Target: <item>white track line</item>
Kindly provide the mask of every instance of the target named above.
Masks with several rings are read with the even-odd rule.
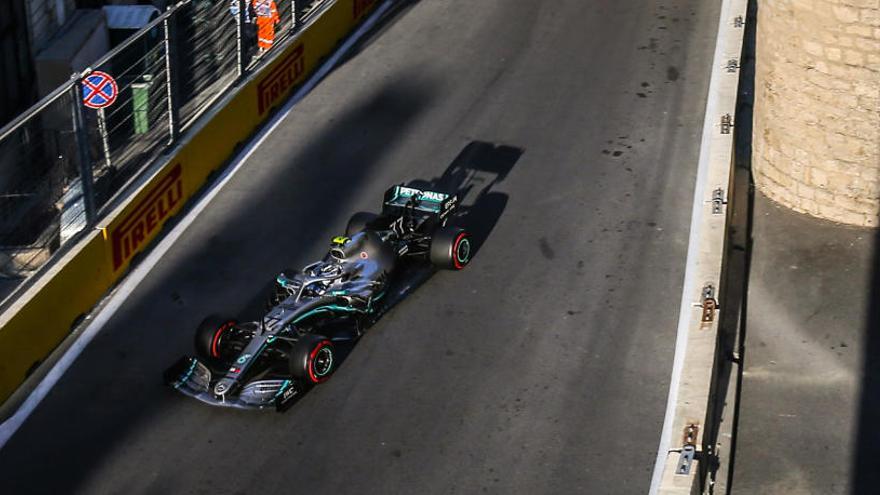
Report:
[[[719,115],[718,109],[720,97],[719,90],[724,62],[724,58],[722,37],[729,34],[725,32],[726,20],[730,18],[731,1],[723,0],[716,39],[706,106],[692,210],[686,266],[677,331],[673,365],[665,415],[649,493],[653,495],[658,494],[669,452],[673,424],[675,420],[676,406],[688,341],[688,335],[693,302],[698,299],[695,282],[697,271],[697,264],[700,252],[701,222],[706,205],[705,195],[711,158],[710,152],[712,139],[715,132],[715,122]]]
[[[293,96],[255,137],[232,161],[210,187],[208,191],[159,243],[151,250],[147,256],[124,280],[85,330],[62,356],[14,414],[0,425],[0,449],[2,449],[66,372],[86,347],[103,328],[129,296],[197,217],[240,169],[254,152],[282,122],[292,110],[293,106],[315,87],[368,31],[373,28],[393,4],[393,0],[386,0],[343,44]]]

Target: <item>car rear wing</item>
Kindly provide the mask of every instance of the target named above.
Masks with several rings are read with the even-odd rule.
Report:
[[[395,185],[388,189],[385,194],[383,204],[385,207],[398,208],[406,208],[411,207],[419,211],[437,214],[444,218],[453,209],[457,202],[457,196],[441,192],[424,190],[400,185]]]

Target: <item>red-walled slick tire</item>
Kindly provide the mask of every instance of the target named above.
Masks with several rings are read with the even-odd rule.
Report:
[[[472,246],[470,234],[463,229],[451,226],[446,226],[438,229],[432,236],[430,250],[430,262],[441,269],[461,270],[469,263],[472,253]]]
[[[326,381],[334,371],[337,363],[335,349],[331,341],[322,335],[306,334],[295,343],[289,359],[290,371],[293,376],[313,385]]]
[[[233,319],[214,315],[210,315],[203,320],[196,329],[195,338],[195,348],[197,356],[210,363],[215,363],[220,362],[227,344],[226,339],[237,322]]]

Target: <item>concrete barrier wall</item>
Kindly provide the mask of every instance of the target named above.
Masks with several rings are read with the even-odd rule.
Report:
[[[283,103],[297,86],[305,80],[366,15],[376,8],[378,0],[337,0],[280,50],[272,61],[247,79],[223,105],[221,109],[210,114],[175,148],[167,162],[152,174],[133,195],[118,207],[90,234],[69,252],[0,317],[0,403],[8,399],[30,373],[69,333],[80,317],[89,312],[107,291],[126,273],[134,257],[159,236],[164,223],[180,211],[199,190],[212,172],[222,166],[234,153],[238,144],[244,142],[269,116],[273,108]]]
[[[684,284],[680,308],[674,359],[665,419],[652,479],[650,494],[702,494],[706,488],[706,477],[717,450],[709,433],[716,429],[715,418],[710,415],[713,387],[712,383],[718,344],[720,315],[717,302],[724,300],[722,277],[729,216],[728,202],[733,184],[733,134],[736,115],[737,90],[740,76],[739,65],[744,37],[748,0],[723,0],[708,94],[694,197]]]

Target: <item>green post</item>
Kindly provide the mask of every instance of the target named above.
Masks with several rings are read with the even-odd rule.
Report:
[[[150,90],[153,84],[151,75],[146,74],[142,76],[140,81],[131,85],[132,97],[134,134],[145,134],[149,129],[149,104]]]

